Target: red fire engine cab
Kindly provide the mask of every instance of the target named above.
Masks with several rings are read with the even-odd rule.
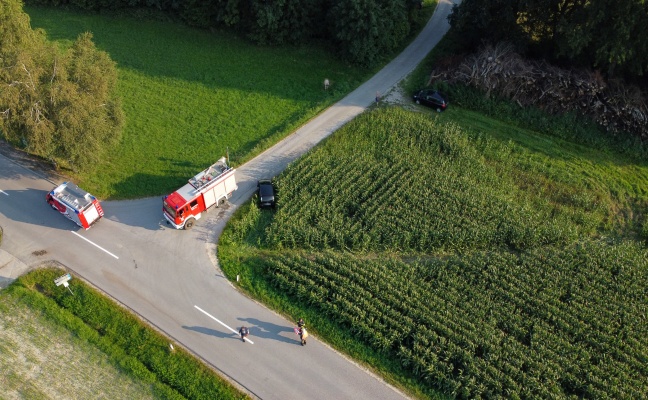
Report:
[[[65,182],[56,187],[46,195],[46,201],[54,209],[58,211],[66,217],[85,229],[89,229],[93,224],[103,217],[104,212],[99,202],[96,198],[73,183],[69,182]]]
[[[191,229],[194,225],[196,220],[200,219],[203,213],[213,206],[220,206],[228,199],[237,188],[235,177],[235,169],[228,166],[224,156],[214,164],[190,179],[188,183],[173,193],[163,198],[163,214],[169,224],[178,229]]]

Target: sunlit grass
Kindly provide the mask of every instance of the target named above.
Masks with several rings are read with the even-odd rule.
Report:
[[[91,31],[98,48],[107,52],[117,64],[119,74],[118,93],[121,97],[126,116],[126,123],[121,144],[104,163],[76,177],[83,188],[102,198],[121,198],[163,194],[174,190],[190,176],[229,152],[232,164],[239,165],[279,140],[362,82],[370,72],[341,62],[323,48],[315,45],[279,48],[256,46],[229,33],[199,31],[171,22],[147,21],[118,16],[92,15],[46,8],[27,7],[34,28],[44,28],[49,38],[66,47],[82,32]],[[324,77],[330,80],[331,88],[327,91],[322,90]]]

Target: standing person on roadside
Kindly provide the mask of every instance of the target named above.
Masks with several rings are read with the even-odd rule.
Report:
[[[306,331],[305,324],[305,323],[302,317],[298,320],[297,327],[293,329],[297,335],[299,335],[301,344],[303,347],[306,343],[306,339],[308,336],[308,332]]]
[[[239,330],[239,335],[240,333],[241,339],[244,343],[245,342],[245,338],[249,335],[249,330],[246,326],[242,326]]]

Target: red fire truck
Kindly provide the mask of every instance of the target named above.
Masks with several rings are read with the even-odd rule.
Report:
[[[46,195],[46,201],[50,204],[52,208],[58,211],[66,217],[85,229],[89,229],[93,224],[103,217],[104,212],[99,202],[96,198],[73,183],[69,182],[65,182],[56,187]]]
[[[163,214],[167,221],[177,229],[191,229],[197,220],[201,218],[202,214],[215,205],[220,206],[228,199],[237,188],[235,177],[235,169],[228,166],[224,156],[215,163],[189,180],[189,183],[163,199]]]

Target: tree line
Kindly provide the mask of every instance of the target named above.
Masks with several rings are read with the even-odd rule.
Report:
[[[95,12],[136,8],[153,8],[180,19],[191,26],[213,29],[227,28],[235,31],[259,44],[277,45],[302,43],[318,40],[331,44],[342,58],[361,65],[372,65],[382,56],[391,52],[399,46],[410,32],[410,13],[422,4],[420,0],[186,0],[182,1],[172,0],[26,0],[27,4],[42,5],[69,6]]]
[[[74,170],[87,169],[119,139],[124,119],[120,101],[114,94],[117,77],[116,65],[105,52],[96,49],[90,33],[81,34],[68,50],[61,50],[53,43],[47,40],[42,30],[33,30],[30,25],[29,16],[23,12],[21,0],[3,0],[0,6],[0,136],[31,153]]]
[[[493,44],[504,41],[512,43],[518,53],[535,58],[550,60],[564,66],[579,66],[597,69],[608,76],[647,84],[648,57],[648,4],[645,0],[465,0],[455,7],[449,19],[455,39],[463,50],[473,50],[486,42]]]

